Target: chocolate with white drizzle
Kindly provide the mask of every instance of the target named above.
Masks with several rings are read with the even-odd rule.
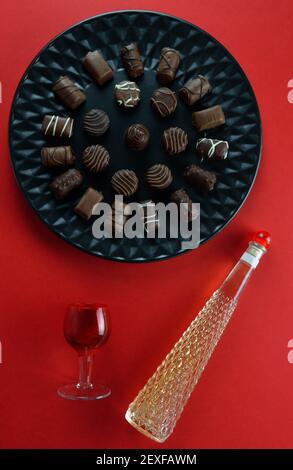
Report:
[[[151,200],[144,200],[146,201],[141,201],[139,204],[140,206],[143,210],[143,219],[144,229],[146,233],[148,238],[150,238],[154,237],[159,226],[159,222],[158,213],[156,209],[155,203]]]
[[[180,63],[180,56],[179,52],[175,49],[168,47],[164,47],[161,51],[160,60],[157,69],[157,78],[160,83],[164,85],[170,83],[175,79],[176,73]]]
[[[86,96],[82,90],[67,76],[60,76],[55,84],[52,89],[68,108],[74,110],[77,108],[86,100]]]
[[[206,138],[202,138],[197,141],[196,146],[196,152],[201,159],[206,159],[223,160],[227,158],[229,149],[229,145],[228,141],[226,141],[215,139]]]
[[[69,117],[63,117],[55,115],[45,115],[42,124],[42,131],[44,134],[46,136],[62,138],[72,138],[74,119]]]
[[[135,79],[143,75],[144,71],[144,67],[137,44],[135,43],[131,43],[121,48],[121,58],[126,72],[131,79]]]
[[[140,99],[140,90],[135,82],[125,80],[115,85],[115,95],[118,105],[124,108],[132,108],[136,107],[139,103]]]
[[[78,188],[83,182],[83,177],[81,173],[76,169],[70,169],[56,177],[50,185],[50,188],[55,196],[56,200],[61,200],[65,198],[72,192]]]
[[[166,87],[162,87],[154,91],[150,99],[151,106],[154,111],[162,118],[170,116],[175,110],[177,106],[177,100],[175,92]]]
[[[163,190],[170,186],[171,182],[172,184],[173,179],[171,171],[166,165],[162,164],[156,164],[148,169],[146,173],[146,181],[151,188],[157,190]]]
[[[118,170],[112,177],[111,182],[113,188],[117,193],[122,195],[126,197],[130,197],[132,195],[137,191],[138,187],[138,179],[134,171],[126,169]]]
[[[64,168],[72,166],[75,162],[75,157],[72,150],[72,146],[60,146],[56,147],[43,147],[41,150],[41,160],[43,165],[48,168]]]
[[[188,144],[188,137],[186,132],[182,129],[178,127],[172,127],[165,130],[162,137],[162,142],[164,147],[166,151],[169,155],[175,155],[185,151]]]
[[[108,152],[103,146],[96,144],[98,145],[94,145],[86,147],[83,153],[82,159],[84,164],[88,169],[90,171],[94,173],[98,173],[105,170],[108,166],[110,157]]]
[[[204,97],[207,93],[211,91],[212,89],[211,85],[207,77],[200,75],[190,78],[186,83],[179,91],[180,96],[185,102],[189,106],[191,106]]]

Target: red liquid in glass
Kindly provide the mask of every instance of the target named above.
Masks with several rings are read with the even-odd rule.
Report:
[[[97,349],[107,340],[109,333],[109,327],[106,308],[104,306],[86,305],[78,305],[74,306],[71,306],[68,311],[64,321],[64,336],[68,343],[81,355]]]

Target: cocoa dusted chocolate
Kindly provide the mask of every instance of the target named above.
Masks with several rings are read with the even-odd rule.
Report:
[[[42,124],[42,131],[45,136],[62,138],[71,138],[73,133],[74,119],[69,117],[63,117],[55,115],[45,115]]]
[[[227,158],[229,149],[229,143],[226,141],[215,139],[206,138],[202,138],[197,141],[196,146],[196,152],[201,159],[206,159],[223,160]]]
[[[163,190],[169,187],[173,180],[172,174],[171,171],[166,165],[162,164],[156,164],[149,168],[146,173],[146,181],[149,186],[153,189],[158,190]]]
[[[122,195],[126,197],[130,197],[137,191],[138,187],[138,179],[134,171],[126,169],[121,169],[115,173],[112,177],[111,182],[113,188],[117,193]]]
[[[120,53],[123,65],[129,78],[133,79],[137,79],[139,77],[144,74],[144,67],[139,50],[137,43],[131,43],[122,47],[121,53]]]
[[[113,78],[113,71],[109,64],[105,60],[100,52],[96,50],[97,51],[91,51],[87,53],[83,60],[84,67],[98,85],[101,86]]]
[[[147,128],[142,124],[137,123],[139,124],[134,124],[128,127],[125,132],[124,137],[125,141],[129,148],[133,150],[141,151],[145,149],[147,146],[149,142],[150,136],[150,134]]]
[[[74,212],[86,220],[89,220],[92,215],[93,208],[99,203],[103,201],[104,197],[102,192],[97,191],[93,188],[89,187],[85,192],[84,194],[74,209]]]
[[[202,75],[199,75],[194,77],[187,81],[185,85],[180,89],[179,94],[180,96],[185,102],[188,106],[191,106],[201,99],[208,93],[212,90],[212,88],[208,78]]]
[[[162,87],[154,91],[150,99],[151,107],[160,117],[164,118],[170,116],[176,110],[177,104],[177,100],[175,92],[166,87]]]
[[[180,53],[175,49],[168,47],[164,47],[161,51],[160,60],[157,69],[157,78],[160,83],[164,85],[171,83],[175,78],[180,62]]]
[[[166,151],[169,155],[175,155],[181,153],[185,151],[188,144],[188,137],[186,132],[182,129],[178,127],[172,127],[165,130],[162,137],[162,142],[164,147]]]
[[[86,96],[84,92],[67,76],[60,76],[56,82],[52,89],[63,103],[69,108],[73,110],[77,109],[81,104],[85,102]]]
[[[140,90],[135,82],[125,80],[115,85],[115,95],[118,105],[123,108],[134,108],[139,104],[140,100]]]
[[[75,161],[75,157],[71,146],[60,146],[56,147],[43,147],[41,150],[41,160],[43,165],[48,168],[64,168],[69,167],[74,165]]]
[[[217,180],[216,173],[204,169],[194,164],[192,164],[185,169],[184,176],[189,183],[203,190],[209,191],[213,190]]]
[[[222,107],[218,105],[200,111],[192,112],[192,123],[195,128],[199,132],[217,127],[225,124],[225,116]]]
[[[187,192],[183,189],[182,188],[177,190],[171,194],[170,199],[172,202],[176,203],[177,206],[187,214],[187,217],[189,221],[194,220],[199,216],[199,213],[197,209],[193,206],[192,201],[189,196]],[[180,206],[180,204],[184,204],[184,206]]]
[[[70,169],[56,177],[50,185],[50,188],[52,191],[56,200],[61,200],[65,198],[82,184],[83,180],[83,176],[82,176],[81,172],[76,169]]]

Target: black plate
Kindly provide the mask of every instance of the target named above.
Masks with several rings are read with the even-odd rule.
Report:
[[[135,201],[151,198],[157,201],[169,197],[152,193],[143,182],[143,176],[147,168],[156,162],[166,163],[173,171],[174,181],[170,190],[185,187],[195,202],[201,202],[201,243],[206,242],[229,222],[239,209],[247,196],[256,176],[260,157],[261,141],[261,129],[259,111],[254,94],[246,76],[236,61],[224,47],[208,34],[195,26],[179,19],[159,13],[139,11],[124,11],[101,15],[86,20],[68,29],[49,43],[36,57],[26,71],[17,89],[11,109],[9,132],[11,160],[17,180],[31,206],[45,223],[56,233],[71,244],[90,253],[107,258],[123,261],[146,261],[163,259],[183,253],[180,240],[170,239],[96,240],[92,237],[91,224],[80,219],[72,209],[86,186],[91,185],[103,191],[107,202],[111,202],[114,195],[109,183],[113,172],[121,168],[135,169],[141,183]],[[210,195],[202,195],[183,181],[183,169],[190,162],[199,162],[195,154],[196,133],[191,124],[191,110],[178,98],[178,108],[173,116],[164,120],[157,118],[150,109],[149,98],[153,90],[159,86],[154,75],[161,49],[166,45],[179,50],[183,60],[172,88],[176,92],[192,75],[200,73],[207,76],[213,85],[213,92],[193,109],[200,109],[218,104],[222,105],[227,119],[226,125],[208,132],[205,136],[228,140],[230,145],[229,158],[223,162],[208,162],[207,167],[217,172],[219,176],[216,189]],[[85,176],[84,187],[67,202],[57,203],[47,187],[53,176],[40,164],[40,148],[46,144],[40,129],[44,114],[72,115],[76,118],[75,133],[72,142],[76,154],[80,156],[83,148],[91,141],[83,132],[81,124],[83,114],[94,106],[104,109],[110,116],[111,128],[99,142],[106,146],[110,152],[111,162],[108,172],[94,178],[82,169]],[[114,84],[126,78],[120,59],[121,45],[132,41],[138,41],[145,64],[145,74],[138,82],[142,92],[142,99],[138,108],[130,113],[121,111],[113,99]],[[86,90],[87,102],[77,112],[69,113],[53,94],[52,85],[61,74],[67,74]],[[83,68],[82,59],[88,50],[100,49],[115,71],[114,79],[101,89],[96,86]],[[189,140],[188,152],[176,159],[167,156],[161,146],[160,137],[164,129],[177,124],[188,132]],[[151,131],[151,143],[147,150],[136,153],[127,149],[123,142],[123,134],[126,127],[135,122],[143,122]],[[76,167],[83,168],[80,157]]]

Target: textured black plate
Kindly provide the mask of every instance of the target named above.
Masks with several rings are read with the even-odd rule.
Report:
[[[174,181],[170,190],[186,187],[194,202],[201,202],[201,244],[209,239],[229,222],[239,209],[247,196],[255,178],[259,162],[261,145],[261,128],[258,107],[251,87],[244,73],[236,61],[224,47],[208,34],[195,26],[179,19],[158,13],[139,11],[124,11],[111,13],[88,19],[72,27],[50,42],[31,63],[18,86],[11,109],[9,133],[11,158],[17,180],[31,206],[48,226],[66,241],[90,253],[107,258],[124,261],[147,261],[167,258],[183,252],[180,240],[114,239],[96,240],[92,237],[91,224],[80,219],[71,209],[89,184],[103,191],[107,202],[111,202],[114,195],[109,183],[111,175],[119,168],[135,169],[141,183],[134,200],[152,198],[157,201],[167,199],[148,190],[143,183],[143,176],[147,168],[156,162],[166,163],[173,171]],[[159,86],[154,75],[161,49],[164,45],[174,47],[180,51],[182,60],[176,80],[171,88],[176,91],[194,74],[200,73],[209,77],[214,91],[193,109],[200,109],[217,104],[222,105],[227,119],[226,126],[207,132],[206,136],[229,140],[230,147],[229,158],[223,162],[210,162],[205,166],[219,173],[217,188],[210,194],[204,196],[185,183],[182,175],[184,167],[191,162],[199,163],[195,153],[196,132],[191,125],[191,111],[178,98],[178,107],[173,117],[163,120],[158,119],[150,109],[149,98],[153,90]],[[110,115],[111,129],[99,142],[106,146],[110,152],[111,162],[108,172],[93,179],[82,167],[81,159],[76,163],[85,175],[84,187],[67,202],[56,203],[47,187],[53,176],[40,163],[40,149],[46,143],[40,130],[43,114],[73,115],[76,119],[75,132],[72,142],[76,154],[80,156],[83,148],[92,141],[83,132],[81,124],[83,114],[94,106],[104,109]],[[120,62],[120,51],[122,44],[138,40],[145,65],[145,75],[138,82],[142,92],[142,100],[139,107],[131,113],[120,111],[113,98],[114,84],[127,78]],[[52,85],[61,74],[67,74],[86,90],[87,101],[76,113],[69,113],[53,94]],[[100,49],[115,71],[114,80],[101,89],[96,86],[83,68],[82,59],[88,50]],[[188,152],[176,159],[166,155],[160,144],[160,137],[164,129],[174,125],[182,127],[188,132],[189,140]],[[147,150],[136,153],[127,149],[123,142],[123,134],[126,127],[135,122],[144,123],[151,131],[151,143]]]

